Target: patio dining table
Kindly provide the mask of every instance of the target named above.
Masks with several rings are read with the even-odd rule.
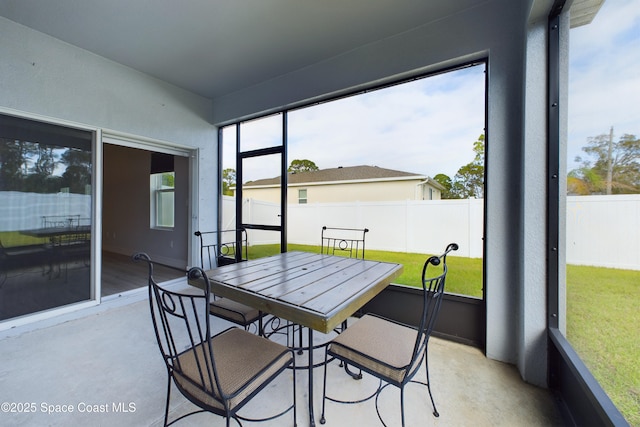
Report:
[[[272,256],[219,267],[206,272],[211,282],[211,290],[214,294],[237,301],[278,317],[308,328],[309,334],[309,343],[313,343],[313,330],[327,334],[352,315],[386,287],[403,272],[402,264],[293,251]],[[315,426],[313,399],[313,350],[308,352],[309,362],[309,407],[310,425]],[[201,284],[196,280],[189,283],[197,286]]]
[[[46,227],[34,229],[23,230],[19,233],[27,236],[41,238],[49,238],[53,244],[56,240],[67,236],[81,236],[85,239],[87,239],[91,232],[91,225],[73,225],[75,226]]]

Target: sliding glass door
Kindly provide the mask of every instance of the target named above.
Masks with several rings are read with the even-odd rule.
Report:
[[[0,114],[0,322],[6,320],[95,298],[91,280],[91,271],[93,143],[94,132]]]

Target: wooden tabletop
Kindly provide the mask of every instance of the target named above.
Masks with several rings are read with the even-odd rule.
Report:
[[[272,256],[219,267],[206,272],[210,280],[213,293],[223,297],[227,297],[265,312],[327,334],[384,289],[394,279],[402,273],[403,268],[401,264],[349,258],[303,252],[293,251]],[[202,282],[197,280],[189,281],[190,285],[201,286]]]

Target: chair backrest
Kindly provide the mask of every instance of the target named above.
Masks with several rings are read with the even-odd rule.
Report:
[[[158,285],[153,277],[153,264],[146,253],[138,253],[133,256],[133,261],[144,261],[148,263],[148,288],[151,317],[158,345],[164,361],[169,372],[177,381],[176,385],[180,387],[182,392],[192,396],[197,396],[203,393],[219,397],[218,378],[211,341],[211,330],[208,309],[211,297],[209,280],[203,270],[197,267],[190,269],[188,273],[190,279],[202,279],[202,291],[194,286],[193,291],[187,294],[169,290]]]
[[[80,224],[80,215],[76,214],[77,215],[60,215],[44,216],[42,217],[43,223],[43,228],[66,228],[70,229],[77,228]]]
[[[359,258],[364,259],[365,255],[365,237],[369,229],[339,228],[323,226],[321,234],[321,253],[331,255],[342,255],[354,258]]]
[[[206,270],[220,266],[248,260],[248,248],[247,231],[243,228],[206,232],[196,231],[194,234],[199,237],[200,243],[200,251],[201,263],[200,267]]]
[[[423,301],[423,308],[422,313],[418,327],[418,332],[410,366],[416,369],[420,366],[414,362],[423,355],[432,332],[439,313],[444,294],[445,286],[445,281],[448,270],[446,262],[446,257],[449,252],[458,250],[458,245],[455,243],[450,243],[446,248],[443,254],[439,256],[431,256],[424,262],[422,273]],[[430,274],[433,269],[437,270],[435,274]],[[412,377],[411,373],[408,377]]]

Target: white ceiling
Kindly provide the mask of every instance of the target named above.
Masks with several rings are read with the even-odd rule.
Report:
[[[0,15],[69,43],[206,97],[213,98],[239,90],[334,57],[363,45],[400,33],[486,2],[479,0],[225,0],[0,0]]]
[[[492,1],[513,1],[509,0],[0,0],[0,15],[31,28],[206,97],[215,98],[321,62],[357,48]],[[552,0],[532,0],[532,14],[546,15],[552,4]],[[572,7],[584,3],[600,3],[605,0],[574,0]]]

